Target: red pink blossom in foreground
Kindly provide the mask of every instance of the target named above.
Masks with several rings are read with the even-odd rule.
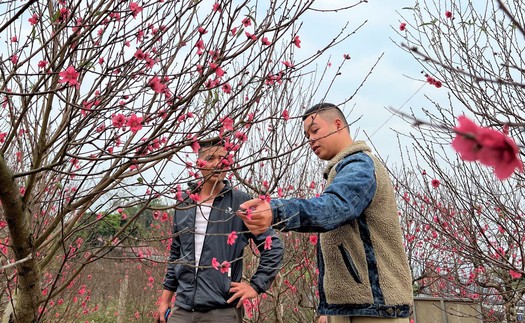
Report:
[[[466,161],[478,161],[484,165],[493,167],[496,175],[498,179],[503,180],[511,176],[514,172],[516,168],[521,172],[523,171],[523,162],[518,158],[519,151],[518,147],[514,141],[502,132],[493,129],[480,127],[465,116],[458,117],[459,125],[455,127],[456,137],[452,142],[452,147],[459,153],[461,158]]]

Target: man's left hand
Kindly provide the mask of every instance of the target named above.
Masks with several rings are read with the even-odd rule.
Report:
[[[244,299],[250,299],[254,298],[258,296],[258,294],[255,290],[250,284],[243,282],[232,282],[231,284],[230,293],[234,293],[232,297],[228,299],[227,303],[232,303],[235,299],[239,299],[239,301],[236,308],[240,308],[243,304]]]

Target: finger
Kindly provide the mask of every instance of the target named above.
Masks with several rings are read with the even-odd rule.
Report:
[[[260,202],[260,200],[258,199],[252,199],[242,203],[239,207],[239,208],[241,211],[245,211],[250,208],[252,207],[256,207]]]
[[[240,292],[236,292],[234,295],[227,300],[227,303],[231,303],[232,302],[236,299],[240,297]]]
[[[239,308],[243,305],[244,300],[248,298],[244,295],[239,299],[239,301],[236,307]]]

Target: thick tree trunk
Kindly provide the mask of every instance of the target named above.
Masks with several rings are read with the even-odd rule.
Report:
[[[22,204],[19,188],[14,179],[13,174],[4,160],[3,156],[0,156],[0,200],[2,204],[2,211],[7,223],[11,240],[12,249],[14,254],[15,261],[24,260],[17,264],[17,285],[13,296],[14,306],[9,313],[5,313],[4,318],[8,317],[9,321],[16,322],[35,322],[41,293],[40,288],[40,282],[38,266],[34,256],[34,250],[33,239],[31,234],[30,217]]]

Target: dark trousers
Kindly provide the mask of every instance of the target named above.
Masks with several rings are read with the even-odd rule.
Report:
[[[168,323],[242,323],[243,319],[242,308],[238,309],[234,307],[230,308],[218,309],[212,310],[205,312],[189,311],[176,306],[172,310],[171,315],[169,318]]]

